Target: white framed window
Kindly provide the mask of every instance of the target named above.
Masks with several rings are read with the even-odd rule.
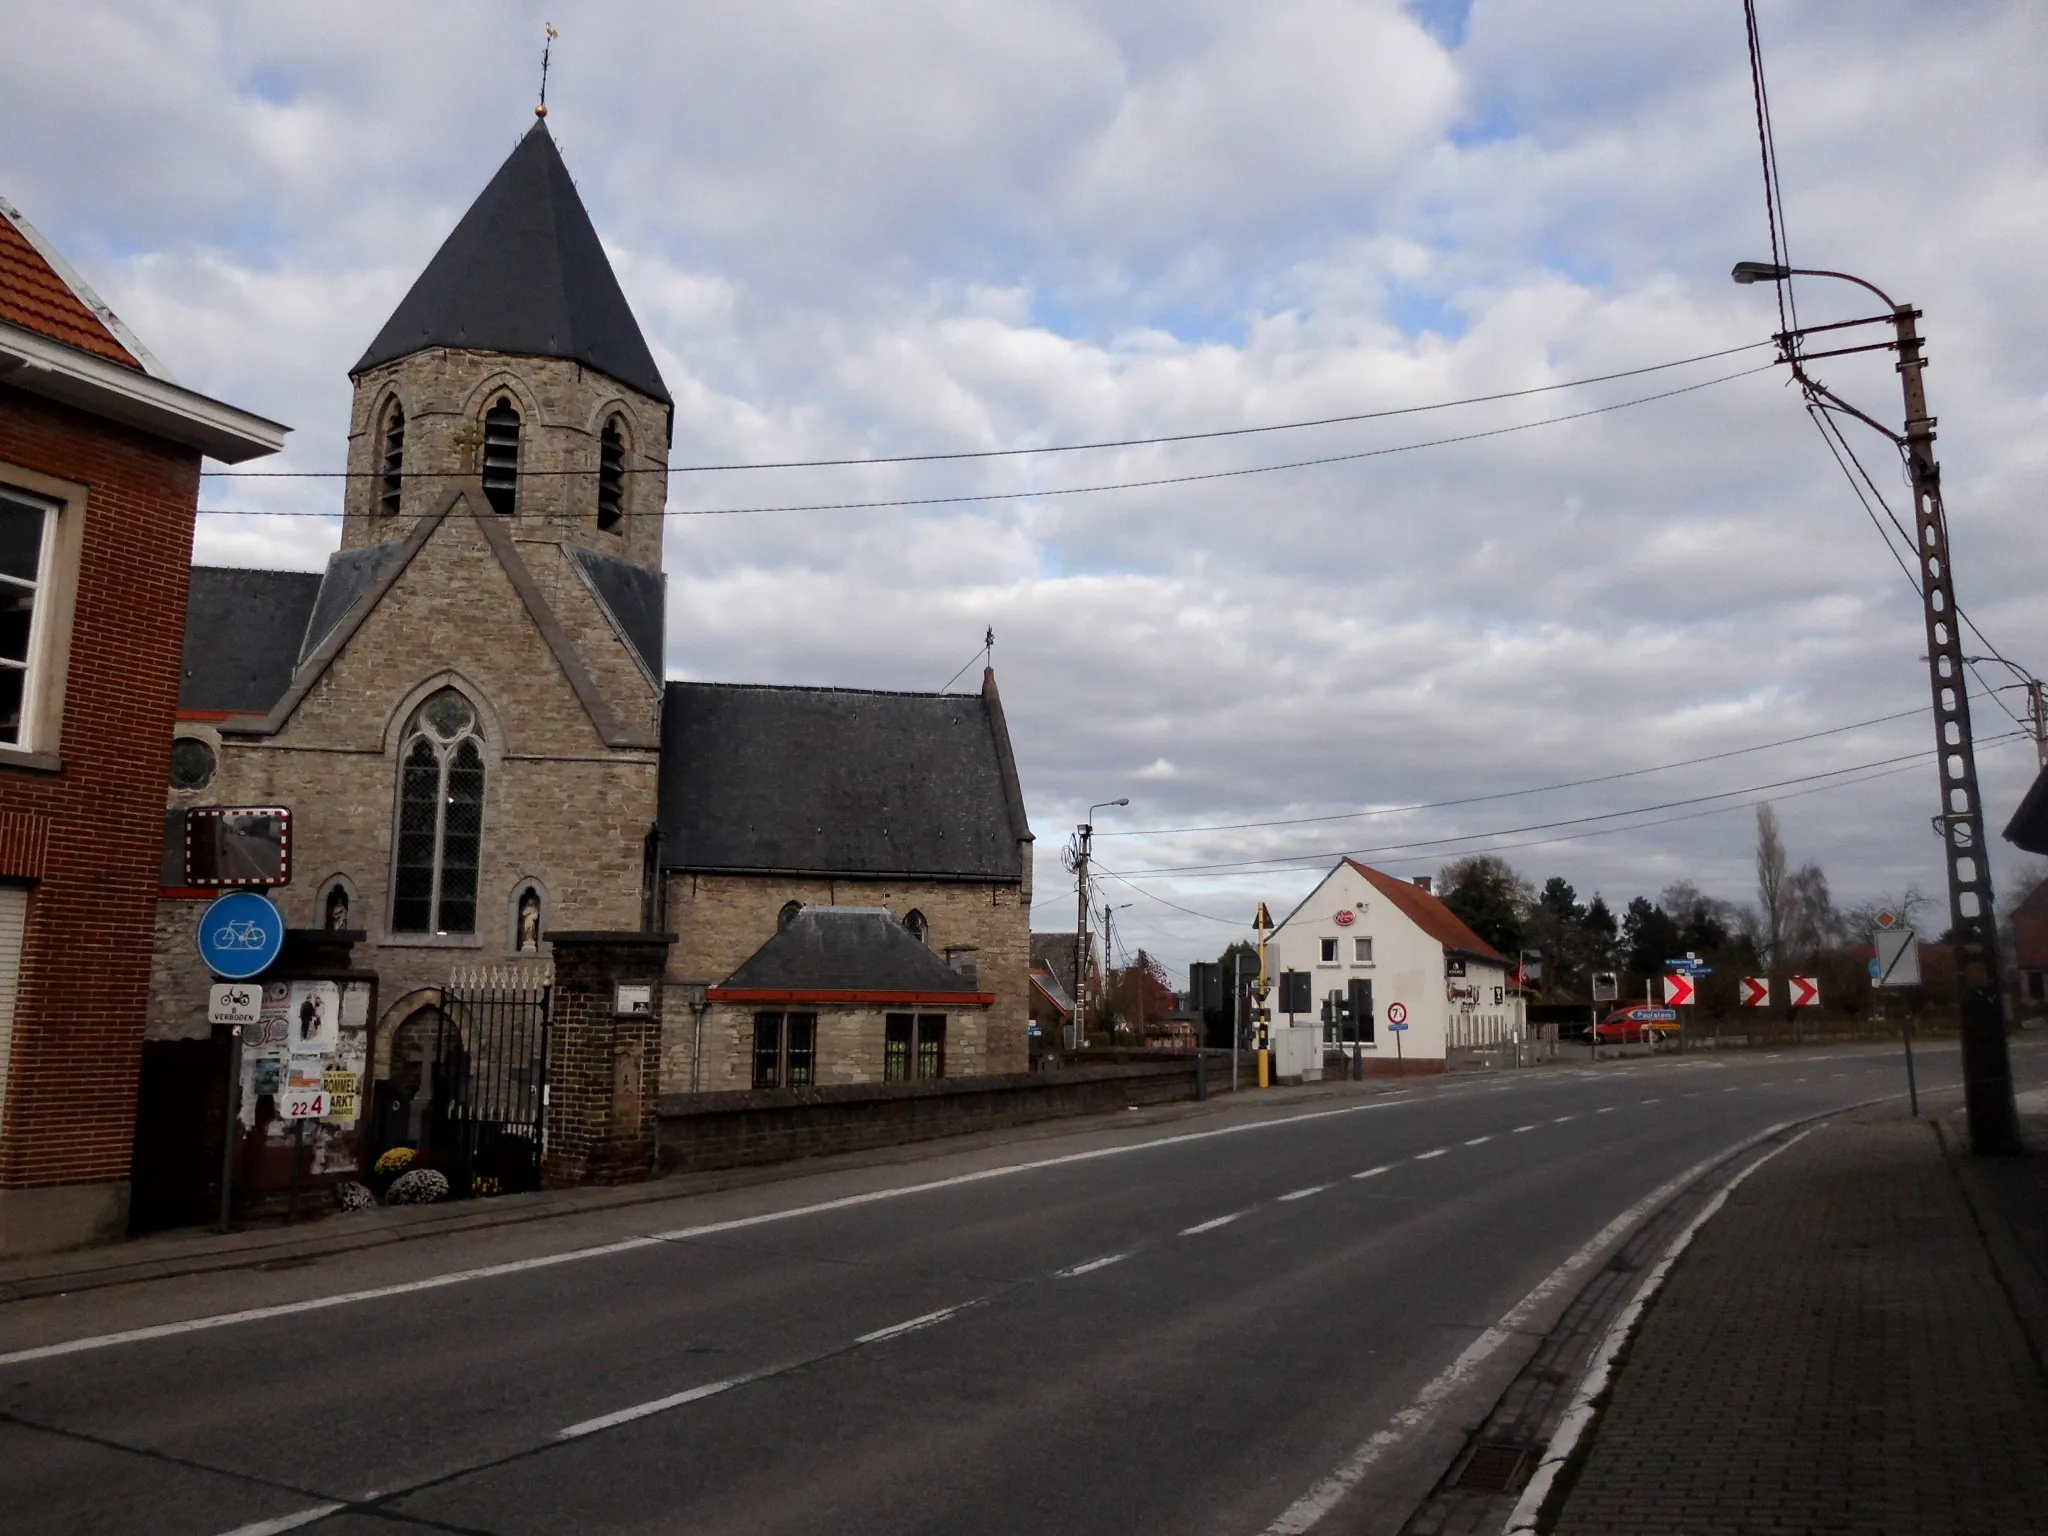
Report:
[[[1353,963],[1365,965],[1373,965],[1373,939],[1368,936],[1354,936],[1353,941]]]
[[[0,485],[0,745],[26,751],[40,748],[36,726],[45,692],[51,683],[49,578],[58,512],[56,505],[9,486]]]
[[[1329,964],[1334,964],[1338,962],[1338,956],[1339,940],[1333,937],[1325,937],[1320,940],[1320,963]]]

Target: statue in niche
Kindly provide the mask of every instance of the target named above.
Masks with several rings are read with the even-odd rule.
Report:
[[[346,930],[349,926],[349,899],[346,889],[338,884],[329,891],[326,902],[324,917],[325,928],[330,931]]]
[[[539,953],[540,945],[541,901],[535,888],[529,887],[522,892],[519,900],[517,919],[517,950],[521,953]]]

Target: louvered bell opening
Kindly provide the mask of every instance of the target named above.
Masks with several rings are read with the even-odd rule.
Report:
[[[403,410],[394,404],[387,421],[383,444],[382,471],[379,501],[381,513],[395,515],[400,507],[405,426]]]
[[[508,516],[514,514],[518,471],[520,416],[508,401],[500,400],[485,416],[481,478],[486,498],[497,513]]]
[[[624,472],[624,443],[615,421],[606,425],[601,437],[597,521],[599,529],[608,531],[616,529],[622,519]]]

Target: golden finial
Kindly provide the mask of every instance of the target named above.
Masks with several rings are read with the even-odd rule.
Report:
[[[550,23],[544,23],[546,40],[544,44],[539,100],[535,110],[536,118],[545,119],[547,115],[547,109],[545,97],[552,41],[558,37],[557,29]]]

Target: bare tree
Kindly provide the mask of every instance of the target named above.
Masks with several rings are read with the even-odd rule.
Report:
[[[1803,961],[1839,942],[1842,936],[1843,923],[1833,906],[1826,876],[1817,864],[1807,863],[1788,875],[1783,884],[1786,912],[1780,935],[1783,958],[1789,962]]]
[[[1777,817],[1770,802],[1759,802],[1756,807],[1757,836],[1756,863],[1758,906],[1756,940],[1760,958],[1767,969],[1781,963],[1789,913],[1787,859]]]

